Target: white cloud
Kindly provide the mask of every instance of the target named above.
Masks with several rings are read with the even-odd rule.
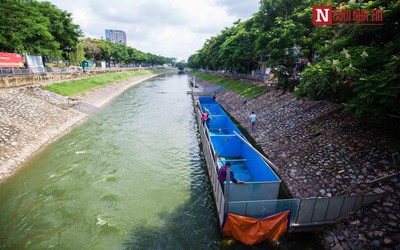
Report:
[[[216,4],[224,7],[229,15],[233,15],[236,16],[242,20],[250,18],[258,9],[259,5],[259,1],[255,1],[235,0],[216,0],[215,2]]]
[[[47,0],[63,10],[71,13],[75,24],[79,24],[86,37],[100,38],[105,36],[105,29],[112,29],[125,30],[129,46],[134,47],[142,51],[169,57],[178,57],[185,60],[197,50],[201,48],[206,39],[217,34],[226,27],[230,27],[238,18],[244,20],[250,18],[258,9],[258,0],[187,0],[121,0],[117,1],[103,0]]]

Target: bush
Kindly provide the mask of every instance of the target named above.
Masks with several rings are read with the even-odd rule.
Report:
[[[295,94],[300,97],[307,97],[313,99],[333,99],[340,100],[344,105],[344,110],[358,117],[383,118],[385,114],[400,115],[400,56],[398,52],[400,48],[400,37],[397,41],[388,43],[383,48],[375,48],[362,46],[354,47],[348,50],[343,49],[341,53],[336,54],[307,68],[302,74],[302,78],[300,83],[296,89]]]
[[[342,52],[318,63],[308,66],[301,76],[301,81],[296,91],[296,95],[308,97],[312,99],[340,99],[341,101],[345,101],[352,96],[352,94],[355,83],[363,74],[356,66],[360,66],[361,68],[362,63],[356,60],[353,60],[351,53],[344,48]],[[352,51],[352,54],[361,54],[366,51],[359,53],[360,48]]]

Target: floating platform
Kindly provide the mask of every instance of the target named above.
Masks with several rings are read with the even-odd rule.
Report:
[[[388,194],[376,194],[354,195],[335,197],[317,197],[296,199],[288,198],[282,199],[278,197],[282,182],[276,173],[277,167],[273,163],[254,148],[235,125],[213,96],[198,96],[193,87],[192,96],[201,138],[202,146],[205,157],[219,219],[222,227],[225,215],[229,213],[254,218],[260,218],[290,210],[290,231],[301,231],[320,230],[321,226],[336,223],[339,218],[345,216],[350,212],[358,210],[363,206],[382,198]],[[235,178],[246,182],[244,184],[225,183],[222,188],[217,177],[219,168],[228,161],[232,163],[231,169],[234,173]],[[202,120],[202,112],[207,112],[210,118],[207,123]]]

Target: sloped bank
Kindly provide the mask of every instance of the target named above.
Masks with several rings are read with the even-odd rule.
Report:
[[[223,90],[217,94],[217,100],[229,114],[237,120],[244,129],[250,130],[249,116],[253,110],[256,113],[258,120],[255,132],[250,134],[272,161],[276,163],[279,168],[279,174],[285,182],[293,196],[301,198],[310,197],[325,197],[355,194],[392,192],[384,199],[365,208],[358,212],[350,215],[334,226],[328,228],[319,234],[325,245],[325,249],[391,249],[395,247],[400,247],[400,226],[398,222],[400,217],[400,208],[398,201],[400,194],[400,184],[397,177],[373,184],[369,182],[394,173],[395,169],[392,162],[391,155],[400,149],[399,135],[400,126],[397,122],[375,125],[363,120],[356,119],[341,113],[339,104],[323,101],[298,100],[289,93],[285,93],[279,90],[271,89],[270,91],[250,100],[228,90]]]
[[[14,174],[27,160],[44,146],[54,141],[61,136],[65,134],[78,124],[83,121],[128,88],[134,85],[159,74],[148,74],[134,77],[88,91],[84,94],[74,96],[72,99],[43,90],[39,85],[33,85],[16,88],[10,88],[0,89],[0,131],[0,183]]]

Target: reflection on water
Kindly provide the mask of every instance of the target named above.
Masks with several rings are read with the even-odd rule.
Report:
[[[219,249],[220,236],[209,184],[199,146],[191,99],[187,94],[187,75],[175,75],[156,78],[131,88],[81,126],[59,140],[26,165],[19,173],[0,186],[0,249],[6,249],[155,249]]]

